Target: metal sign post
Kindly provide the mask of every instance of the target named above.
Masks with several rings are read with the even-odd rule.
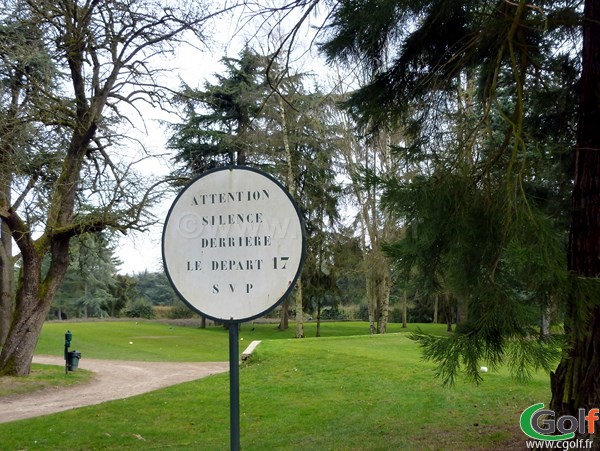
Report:
[[[233,322],[229,322],[229,347],[230,369],[230,439],[231,451],[239,451],[240,447],[240,408],[239,385],[239,323]]]
[[[193,310],[205,317],[229,324],[231,449],[238,450],[240,446],[239,360],[238,328],[240,323],[260,317],[281,303],[291,292],[301,272],[305,256],[305,230],[300,210],[284,186],[271,176],[261,171],[243,166],[233,166],[208,171],[194,180],[181,191],[170,208],[163,230],[162,249],[164,268],[170,283],[180,298]]]

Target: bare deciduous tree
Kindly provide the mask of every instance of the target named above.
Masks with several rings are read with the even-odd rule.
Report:
[[[13,187],[1,186],[0,217],[3,227],[3,237],[9,233],[20,252],[20,268],[14,313],[0,357],[0,375],[27,375],[43,322],[47,315],[53,298],[67,270],[69,261],[69,240],[82,233],[97,232],[110,228],[124,233],[131,229],[144,229],[152,220],[144,209],[157,198],[156,184],[136,173],[135,164],[145,158],[143,152],[135,156],[119,144],[123,143],[122,123],[130,122],[142,102],[159,106],[168,96],[169,87],[160,85],[161,71],[151,64],[153,59],[169,53],[184,39],[202,39],[204,26],[217,12],[210,12],[202,2],[183,3],[154,0],[61,1],[25,0],[5,3],[2,15],[5,22],[21,22],[40,31],[40,42],[60,74],[54,86],[39,86],[41,98],[29,116],[30,122],[46,130],[53,130],[66,138],[61,142],[45,142],[39,155],[58,164],[44,181],[39,171],[11,180]],[[3,158],[18,159],[33,151],[26,141],[19,152],[3,153]],[[26,81],[33,81],[26,71],[22,75]],[[47,269],[41,265],[45,258],[48,262]]]

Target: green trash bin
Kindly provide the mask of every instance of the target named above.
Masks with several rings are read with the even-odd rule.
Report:
[[[76,371],[78,367],[79,361],[81,358],[81,353],[75,350],[74,351],[70,351],[68,352],[67,363],[67,367],[69,371]]]

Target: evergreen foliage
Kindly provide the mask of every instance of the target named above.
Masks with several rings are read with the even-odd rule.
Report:
[[[53,303],[53,308],[61,310],[57,315],[59,319],[77,317],[106,317],[119,308],[119,299],[114,296],[116,283],[115,278],[118,264],[113,255],[114,247],[110,245],[109,240],[104,234],[86,234],[76,237],[70,244],[70,253],[71,257],[68,271],[62,284],[58,291]]]
[[[131,318],[136,318],[153,319],[155,315],[153,310],[152,305],[148,300],[143,298],[140,298],[130,302],[125,308],[124,311],[124,316]]]
[[[306,74],[293,74],[290,67],[282,67],[274,56],[262,56],[246,46],[237,58],[223,58],[225,73],[215,75],[216,83],[205,83],[203,90],[196,90],[185,86],[176,98],[184,108],[184,122],[173,125],[169,146],[178,152],[175,159],[179,167],[174,174],[187,178],[201,173],[215,166],[238,164],[246,164],[261,168],[281,181],[298,203],[306,224],[308,256],[302,279],[307,288],[303,298],[320,303],[323,299],[323,291],[328,287],[329,279],[321,270],[323,262],[329,258],[328,250],[332,227],[339,217],[338,203],[342,193],[335,172],[336,130],[330,116],[332,105],[327,96],[316,87],[310,90],[305,87]],[[312,307],[306,302],[305,307],[310,311]]]
[[[170,306],[175,304],[178,299],[169,282],[164,272],[152,272],[144,271],[133,276],[135,283],[135,289],[138,298],[142,298],[153,305],[164,306]]]
[[[258,152],[253,148],[259,145],[260,140],[250,141],[258,132],[258,117],[269,90],[266,81],[266,70],[269,58],[262,57],[249,48],[244,48],[237,59],[226,57],[222,59],[225,69],[224,74],[215,74],[217,83],[205,82],[204,89],[194,89],[184,84],[175,100],[183,106],[186,117],[183,123],[172,125],[173,133],[169,141],[169,147],[177,151],[175,162],[183,165],[185,174],[199,174],[210,168],[230,164],[245,164],[248,154],[255,158]]]
[[[446,383],[452,383],[461,367],[474,381],[479,381],[479,361],[492,366],[511,360],[515,376],[526,377],[532,367],[550,370],[558,358],[557,346],[539,327],[551,310],[557,323],[573,284],[567,270],[566,253],[571,179],[569,154],[575,143],[577,77],[580,69],[574,52],[578,37],[568,31],[578,24],[580,11],[576,2],[542,2],[532,6],[524,2],[450,1],[346,1],[335,6],[321,48],[332,62],[359,63],[370,79],[344,103],[360,125],[371,130],[402,130],[402,139],[392,144],[396,157],[404,163],[402,173],[370,179],[384,190],[383,206],[398,219],[404,230],[401,239],[387,243],[385,249],[399,271],[419,292],[452,296],[458,303],[460,312],[456,334],[447,339],[420,334],[413,336],[422,345],[425,357],[439,363],[438,374]]]

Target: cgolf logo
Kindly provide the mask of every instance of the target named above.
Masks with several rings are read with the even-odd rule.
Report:
[[[555,412],[548,409],[544,409],[544,403],[539,403],[531,406],[524,410],[520,417],[520,429],[529,437],[537,440],[554,441],[561,441],[570,440],[575,437],[575,432],[591,435],[595,433],[596,423],[600,417],[600,409],[594,407],[588,411],[582,408],[578,409],[577,417],[570,415],[564,415],[555,420]],[[559,435],[555,435],[558,431]]]

